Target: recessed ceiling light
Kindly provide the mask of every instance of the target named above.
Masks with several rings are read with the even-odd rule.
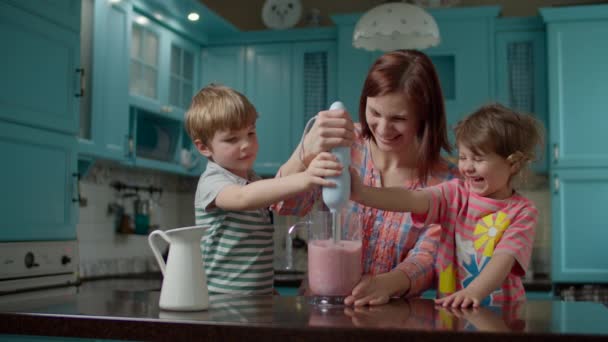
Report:
[[[122,1],[120,0],[109,0],[109,2],[113,4],[119,3]]]
[[[198,13],[192,12],[190,13],[189,13],[187,17],[189,19],[187,20],[194,21],[198,21],[200,17]]]
[[[149,23],[149,19],[147,17],[141,16],[137,16],[137,18],[135,20],[138,24],[143,25],[145,25]]]
[[[157,20],[162,21],[164,18],[162,14],[157,12],[153,14],[155,15],[154,16]]]

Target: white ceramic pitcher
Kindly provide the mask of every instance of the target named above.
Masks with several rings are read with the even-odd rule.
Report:
[[[201,240],[206,228],[199,226],[193,226],[164,231],[156,230],[149,235],[148,241],[163,274],[163,279],[159,303],[159,307],[164,310],[189,311],[206,310],[209,306],[209,299],[206,274],[205,274],[201,248]],[[170,245],[167,263],[166,265],[155,242],[154,236],[159,236]]]

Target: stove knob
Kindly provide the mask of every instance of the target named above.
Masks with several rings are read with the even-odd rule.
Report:
[[[40,265],[35,262],[35,258],[33,253],[32,252],[28,252],[25,256],[24,260],[26,268],[38,267]]]
[[[64,265],[69,264],[71,262],[71,258],[69,256],[65,255],[64,254],[61,258],[61,264]]]

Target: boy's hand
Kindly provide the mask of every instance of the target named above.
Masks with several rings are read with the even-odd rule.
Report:
[[[465,288],[450,295],[443,298],[437,299],[435,300],[435,304],[445,307],[451,307],[455,308],[458,307],[462,308],[473,307],[479,307],[482,300],[481,296],[473,290],[469,288]]]
[[[333,154],[326,152],[321,152],[313,159],[304,173],[304,174],[308,176],[311,185],[317,185],[335,187],[335,183],[325,179],[324,177],[332,177],[339,176],[342,171],[342,166]]]

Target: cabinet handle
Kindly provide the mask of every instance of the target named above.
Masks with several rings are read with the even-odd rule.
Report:
[[[77,74],[80,74],[80,92],[75,94],[75,97],[84,97],[85,95],[85,88],[86,84],[85,77],[85,69],[83,68],[78,68],[75,70]]]
[[[554,175],[554,192],[556,195],[559,191],[560,185],[560,181],[557,175]]]
[[[553,144],[553,151],[554,163],[557,163],[559,159],[559,149],[558,144]]]
[[[72,202],[75,203],[80,202],[82,197],[81,198],[80,187],[80,182],[79,184],[80,178],[80,174],[78,173],[74,173],[71,175],[75,178],[75,182],[76,194],[77,194],[76,198],[72,198]]]
[[[128,156],[132,156],[134,152],[134,142],[132,136],[128,135],[126,136],[127,140],[127,144],[128,148],[127,154]]]

